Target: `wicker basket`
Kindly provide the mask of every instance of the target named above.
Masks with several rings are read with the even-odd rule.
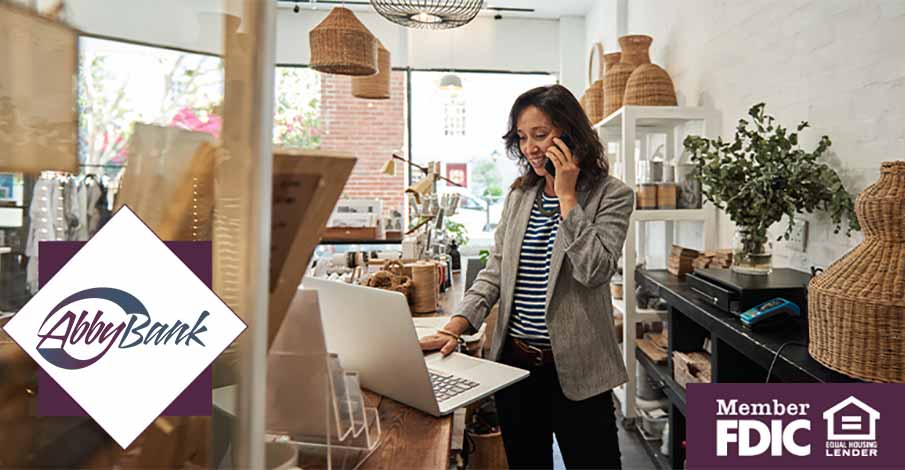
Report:
[[[394,260],[390,260],[384,263],[382,270],[375,273],[368,279],[367,284],[370,287],[399,292],[405,295],[408,301],[411,302],[412,294],[413,282],[408,276],[404,275],[402,262]]]
[[[627,83],[623,100],[623,105],[666,106],[677,106],[677,100],[674,85],[668,73],[660,67],[654,64],[641,64],[633,71]]]
[[[604,57],[602,44],[598,42],[594,44],[589,53],[588,68],[588,79],[589,87],[585,93],[587,101],[586,113],[591,123],[594,124],[602,119],[603,105],[603,95]],[[595,74],[595,68],[596,68],[596,79],[594,78]],[[596,58],[596,67],[594,64]]]
[[[313,69],[326,73],[357,76],[366,76],[373,75],[378,72],[378,41],[348,8],[336,7],[330,13],[322,22],[309,32],[311,63]]]
[[[360,77],[352,77],[352,96],[359,98],[368,99],[390,99],[391,54],[378,39],[378,73],[372,76]]]
[[[605,78],[604,103],[603,117],[605,118],[622,107],[626,86],[633,71],[640,65],[650,63],[648,52],[652,40],[651,36],[637,35],[630,35],[619,38],[619,43],[622,50],[620,62],[607,70]]]
[[[808,293],[809,353],[819,362],[832,369],[855,378],[877,382],[905,382],[905,260],[905,161],[882,163],[880,179],[861,193],[856,202],[855,209],[864,234],[864,241],[846,255],[829,266],[824,274],[814,278],[809,284]]]

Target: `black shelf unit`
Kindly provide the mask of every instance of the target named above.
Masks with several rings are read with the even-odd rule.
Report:
[[[639,349],[635,351],[638,360],[662,387],[670,403],[669,417],[670,435],[670,465],[674,468],[682,468],[685,460],[685,450],[681,443],[685,440],[685,390],[676,383],[673,377],[672,351],[688,352],[701,350],[706,339],[710,340],[711,380],[715,383],[764,383],[772,363],[771,382],[852,382],[856,380],[829,369],[814,360],[802,344],[807,344],[807,329],[804,323],[792,324],[785,328],[766,332],[753,331],[742,324],[738,317],[701,301],[684,280],[670,274],[665,270],[637,270],[636,279],[669,304],[668,322],[669,336],[668,362],[666,366],[656,364]]]

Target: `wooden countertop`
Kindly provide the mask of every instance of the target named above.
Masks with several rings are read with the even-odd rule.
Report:
[[[366,391],[366,397],[370,406],[377,404],[382,434],[378,447],[359,468],[364,469],[448,469],[449,459],[453,429],[453,415],[437,418],[388,398]],[[456,311],[464,293],[464,280],[459,273],[453,273],[453,288],[442,294],[440,299],[441,309],[436,315],[450,315]]]
[[[452,432],[452,415],[436,418],[401,403],[366,391],[366,396],[369,404],[377,404],[382,435],[377,448],[365,461],[359,469],[448,469]]]

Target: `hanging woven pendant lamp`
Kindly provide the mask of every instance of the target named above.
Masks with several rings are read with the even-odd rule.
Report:
[[[330,13],[322,22],[309,32],[309,36],[312,68],[321,72],[334,74],[358,76],[369,76],[378,72],[377,64],[378,58],[378,41],[348,8],[336,7]]]
[[[483,0],[370,0],[371,5],[382,16],[392,22],[403,26],[420,29],[450,29],[465,25],[473,20],[483,6]]]
[[[389,52],[384,46],[378,39],[378,73],[374,75],[363,77],[352,77],[352,96],[365,99],[390,99],[390,91],[391,57]]]

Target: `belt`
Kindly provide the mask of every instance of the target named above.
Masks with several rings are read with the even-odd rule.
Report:
[[[514,359],[520,363],[529,365],[535,367],[551,364],[554,362],[553,353],[551,348],[540,347],[532,345],[523,340],[509,336],[509,341],[511,345],[510,350]]]

